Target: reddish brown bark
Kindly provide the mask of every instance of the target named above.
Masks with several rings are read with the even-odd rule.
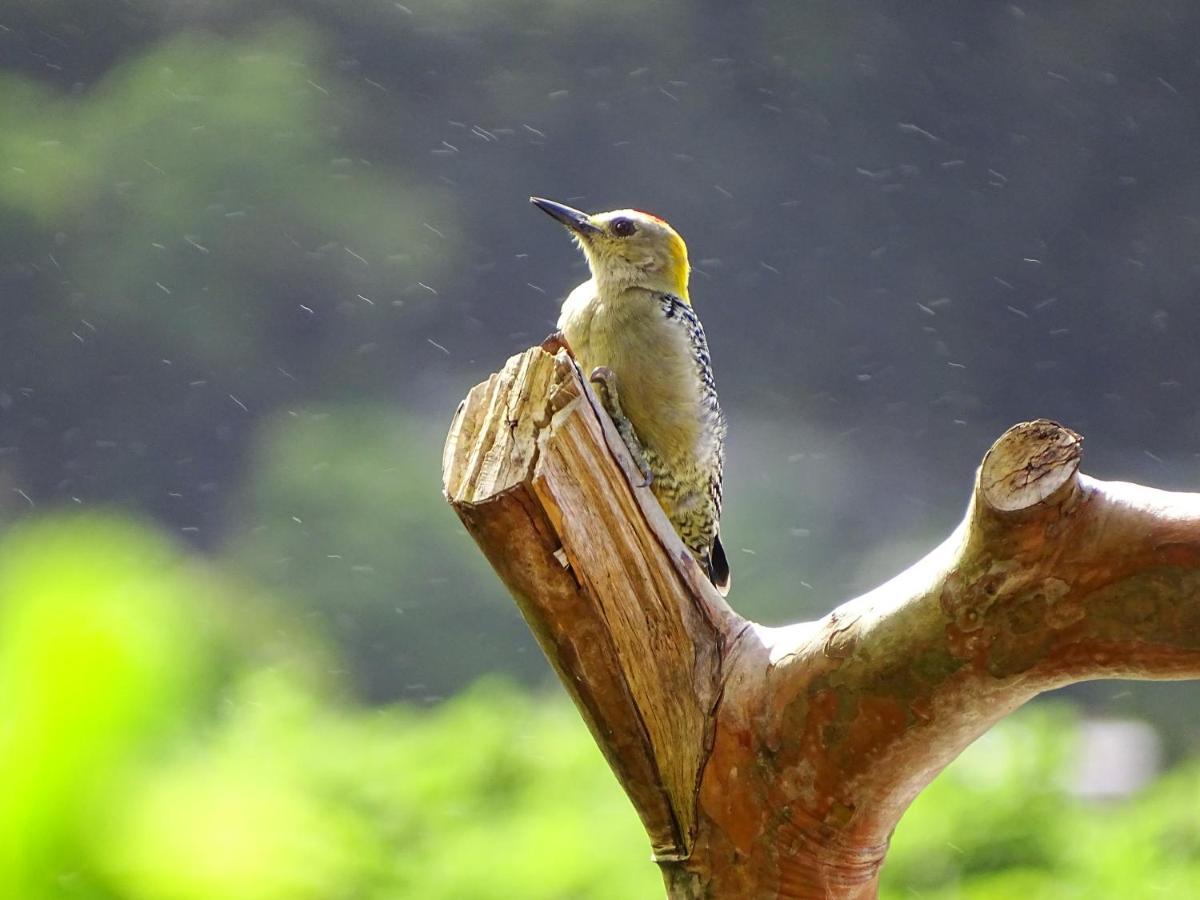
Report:
[[[739,617],[708,584],[632,466],[617,434],[567,354],[532,349],[472,391],[458,411],[445,448],[444,475],[447,497],[510,590],[642,819],[672,898],[873,898],[890,835],[910,801],[942,768],[994,722],[1042,691],[1080,680],[1115,677],[1161,679],[1200,677],[1200,496],[1095,481],[1079,474],[1080,438],[1064,427],[1043,421],[1018,425],[1002,436],[983,460],[965,521],[940,547],[890,582],[815,621],[769,630]]]

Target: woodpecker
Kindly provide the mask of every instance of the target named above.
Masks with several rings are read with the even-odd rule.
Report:
[[[685,242],[665,220],[642,211],[627,209],[590,214],[553,201],[531,196],[531,202],[567,228],[587,259],[592,277],[572,290],[563,304],[558,326],[583,370],[588,374],[634,459],[683,542],[705,569],[710,581],[725,596],[730,586],[730,570],[719,536],[726,422],[719,405],[704,331],[687,293],[690,269]]]

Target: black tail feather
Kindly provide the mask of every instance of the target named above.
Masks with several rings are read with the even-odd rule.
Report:
[[[731,585],[731,572],[723,546],[718,535],[715,539],[711,552],[705,562],[708,576],[710,580],[722,596],[727,596]]]

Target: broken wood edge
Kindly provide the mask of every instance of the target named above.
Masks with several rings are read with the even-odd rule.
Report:
[[[629,685],[610,661],[615,654],[606,630],[586,615],[585,601],[571,572],[554,557],[557,539],[528,487],[519,484],[481,505],[458,510],[460,518],[510,592],[518,608],[618,780],[623,785],[654,846],[677,847],[684,840],[673,802],[663,787],[659,769]],[[541,543],[531,539],[524,529],[516,529],[492,505],[506,505],[529,517],[533,530],[543,531],[550,539]],[[530,570],[548,573],[557,570],[557,579],[540,574],[536,597],[527,592]],[[572,631],[551,626],[547,610],[572,623]]]
[[[502,371],[474,388],[455,413],[443,453],[443,487],[448,500],[516,599],[520,609],[641,816],[659,860],[680,860],[690,855],[696,827],[696,799],[713,738],[726,636],[742,624],[680,541],[650,490],[640,486],[641,478],[618,433],[572,358],[564,350],[552,356],[537,347],[511,358]],[[589,583],[587,571],[580,577],[579,555],[620,535],[579,533],[576,521],[555,521],[559,499],[566,502],[591,479],[604,481],[609,487],[595,502],[597,509],[607,500],[626,504],[621,528],[642,535],[637,564],[656,574],[631,585],[618,604],[609,594],[612,585]],[[651,632],[693,649],[672,655],[622,651],[613,616],[658,616]],[[650,665],[663,671],[663,686],[647,680]],[[689,693],[696,698],[694,714],[679,705]],[[596,469],[572,472],[576,459]]]

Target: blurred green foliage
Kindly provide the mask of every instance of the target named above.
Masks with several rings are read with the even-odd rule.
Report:
[[[118,518],[59,516],[16,529],[0,541],[0,700],[6,715],[0,734],[0,879],[11,897],[104,900],[330,900],[336,898],[438,900],[620,900],[659,896],[662,889],[641,827],[577,714],[561,694],[528,694],[501,680],[485,680],[435,709],[347,705],[334,679],[286,653],[270,655],[244,639],[242,617],[212,614],[256,604],[240,583],[189,557],[150,529]],[[1074,717],[1060,706],[1018,713],[980,740],[916,801],[894,837],[883,897],[973,898],[1182,896],[1200,877],[1200,764],[1190,762],[1127,804],[1103,806],[1076,801],[1063,787],[1075,737]]]
[[[443,434],[420,420],[382,405],[349,404],[292,411],[265,422],[252,448],[250,489],[230,513],[237,525],[230,535],[227,553],[244,571],[295,603],[289,611],[318,628],[343,648],[342,660],[365,697],[385,700],[391,693],[424,701],[443,698],[471,681],[478,672],[506,668],[535,678],[546,666],[538,653],[528,653],[520,663],[511,660],[512,647],[529,641],[525,627],[508,599],[497,595],[495,577],[446,504],[431,473],[422,476],[423,461],[435,458]]]
[[[26,77],[0,76],[0,160],[0,210],[23,219],[30,235],[51,235],[55,263],[74,290],[38,317],[43,345],[65,337],[81,315],[99,329],[122,332],[167,360],[181,355],[195,367],[237,365],[273,342],[282,315],[294,321],[304,314],[278,285],[315,279],[336,295],[338,280],[348,288],[365,281],[358,270],[376,266],[383,276],[403,282],[419,261],[427,270],[420,192],[405,186],[403,174],[339,153],[340,134],[361,113],[354,94],[321,65],[318,34],[295,23],[284,23],[235,40],[183,34],[115,67],[83,95],[69,97]],[[404,320],[414,324],[419,312],[408,308]]]
[[[207,676],[214,660],[206,644],[205,581],[188,572],[189,562],[158,536],[119,520],[86,517],[70,520],[47,520],[9,533],[0,547],[0,707],[5,711],[0,736],[0,790],[5,798],[0,819],[0,880],[16,897],[53,896],[57,879],[74,877],[74,866],[69,863],[96,833],[96,821],[119,801],[113,782],[192,719],[213,686]]]
[[[883,899],[892,900],[916,896],[936,900],[1051,900],[1058,898],[1186,897],[1200,881],[1200,761],[1191,760],[1127,803],[1081,802],[1066,790],[1077,740],[1076,715],[1063,705],[1044,705],[1021,711],[978,740],[916,799],[897,828],[884,872]]]

